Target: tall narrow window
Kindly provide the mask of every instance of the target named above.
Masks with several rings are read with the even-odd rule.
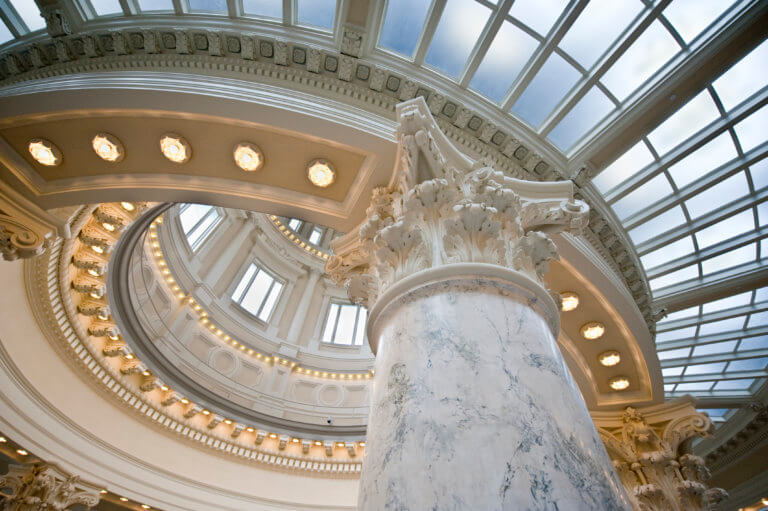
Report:
[[[209,205],[193,204],[185,204],[180,211],[179,218],[181,226],[190,247],[193,251],[197,250],[207,238],[221,219],[221,216],[217,208]]]
[[[301,220],[295,218],[291,218],[288,223],[288,226],[291,230],[296,231],[300,228],[302,224]]]
[[[326,343],[353,346],[359,346],[363,344],[365,333],[365,326],[367,318],[367,308],[358,305],[338,303],[331,303],[326,320],[324,330],[322,341]]]
[[[314,227],[309,237],[308,241],[312,244],[316,245],[320,242],[323,232],[320,228]]]
[[[283,288],[283,283],[279,282],[275,277],[259,266],[251,263],[232,294],[232,299],[248,312],[263,321],[267,322],[274,309]]]

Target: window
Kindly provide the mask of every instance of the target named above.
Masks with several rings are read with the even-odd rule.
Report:
[[[288,223],[288,227],[292,230],[297,232],[300,228],[303,222],[300,220],[295,218],[291,218]]]
[[[184,233],[187,238],[187,242],[192,250],[196,251],[210,234],[221,219],[221,216],[217,208],[209,205],[193,204],[186,204],[180,209],[179,219]]]
[[[283,288],[283,283],[279,282],[276,278],[258,265],[251,263],[241,279],[232,295],[232,299],[248,312],[262,321],[267,321],[274,309]]]
[[[365,335],[365,328],[367,317],[367,309],[358,305],[331,302],[325,324],[322,340],[325,343],[353,346],[362,346]]]
[[[308,241],[312,244],[317,245],[321,239],[323,232],[320,228],[314,227],[309,237]]]
[[[336,10],[336,0],[297,0],[297,19],[300,24],[305,25],[310,25],[321,28],[328,29],[332,29],[334,24],[334,18]]]

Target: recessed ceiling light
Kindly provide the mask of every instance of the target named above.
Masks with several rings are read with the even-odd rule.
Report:
[[[598,357],[600,364],[606,367],[616,366],[621,360],[619,352],[614,350],[613,350],[601,353]]]
[[[335,172],[331,164],[325,160],[317,159],[309,163],[307,170],[307,174],[310,181],[316,186],[323,188],[330,186],[335,180]]]
[[[31,139],[28,144],[28,149],[32,157],[39,163],[46,166],[56,166],[60,164],[63,158],[61,153],[55,145],[49,141],[42,139]]]
[[[23,449],[18,449],[17,448],[16,453],[22,456],[27,456],[29,452]]]
[[[259,148],[253,144],[246,142],[240,142],[234,149],[233,155],[236,165],[244,171],[252,172],[260,169],[264,162],[263,154]]]
[[[106,133],[98,133],[92,140],[92,146],[97,155],[102,159],[109,162],[118,162],[122,160],[124,156],[124,149],[120,141],[115,137]]]
[[[135,210],[135,206],[133,203],[129,202],[121,202],[121,207],[125,210],[130,212]]]
[[[124,497],[120,497],[120,500],[123,502],[127,502],[128,500],[128,498]]]
[[[577,308],[579,304],[579,297],[576,293],[572,292],[561,292],[562,304],[561,309],[565,312],[571,311]]]
[[[184,163],[190,159],[191,155],[191,148],[187,141],[180,136],[175,134],[170,133],[162,136],[160,140],[160,147],[164,156],[171,161],[177,163]]]
[[[626,377],[622,376],[619,376],[612,378],[608,381],[610,388],[614,390],[619,391],[627,389],[630,385],[629,381]]]
[[[605,332],[605,327],[602,323],[596,322],[591,322],[586,324],[581,327],[581,333],[584,338],[590,340],[595,340],[603,336]]]

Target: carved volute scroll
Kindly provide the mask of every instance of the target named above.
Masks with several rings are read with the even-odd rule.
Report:
[[[74,506],[81,505],[89,509],[97,505],[100,500],[99,490],[96,486],[82,482],[78,476],[72,476],[65,473],[56,467],[45,463],[11,465],[7,474],[0,477],[0,487],[11,489],[11,495],[6,495],[0,504],[2,511],[38,511],[42,510],[61,511],[72,509]]]
[[[33,257],[44,252],[51,239],[58,235],[65,236],[69,234],[68,227],[64,221],[44,211],[0,181],[0,253],[3,259],[8,261]]]
[[[630,406],[626,408],[615,426],[601,426],[598,430],[623,484],[636,511],[659,511],[708,510],[728,496],[721,488],[708,489],[706,482],[710,476],[703,459],[692,454],[690,446],[696,436],[708,437],[715,429],[706,415],[696,411],[692,404],[681,407],[674,403],[669,406],[670,413],[654,413],[654,420],[650,423],[644,414]]]
[[[558,257],[556,247],[547,234],[563,231],[579,233],[588,223],[588,207],[583,201],[573,200],[572,182],[538,182],[518,180],[480,162],[472,161],[456,149],[438,127],[423,98],[419,97],[397,105],[399,123],[397,168],[391,185],[374,190],[366,218],[357,232],[334,243],[335,256],[329,260],[326,269],[337,284],[345,286],[351,299],[358,303],[372,305],[383,291],[402,278],[421,270],[453,263],[477,262],[495,264],[516,270],[540,282],[550,259]]]

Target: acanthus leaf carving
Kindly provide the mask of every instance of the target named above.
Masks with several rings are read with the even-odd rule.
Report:
[[[98,504],[100,500],[100,495],[98,490],[95,486],[81,482],[79,476],[73,476],[66,474],[54,466],[44,463],[37,464],[11,465],[8,473],[0,478],[0,487],[10,488],[11,494],[5,495],[2,504],[2,509],[6,511],[35,511],[42,510],[61,511],[68,510],[80,505],[90,509]]]

